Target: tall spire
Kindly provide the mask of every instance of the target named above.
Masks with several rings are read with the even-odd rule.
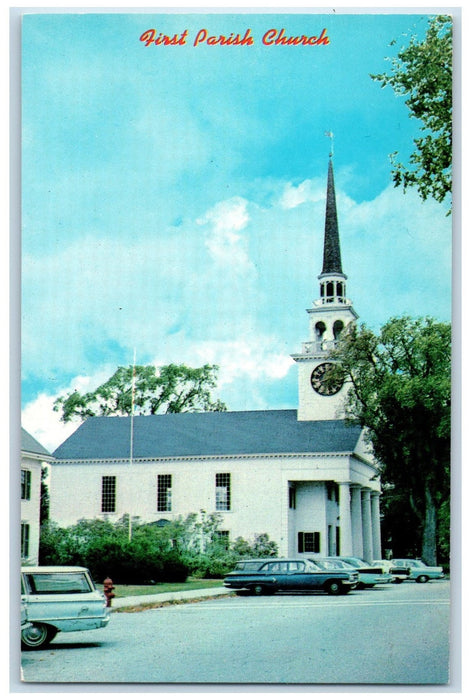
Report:
[[[325,222],[324,249],[322,275],[326,274],[337,273],[343,275],[341,259],[339,235],[336,202],[334,179],[332,161],[331,156],[329,159]]]

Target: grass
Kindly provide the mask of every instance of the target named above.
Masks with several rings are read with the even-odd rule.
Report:
[[[182,591],[187,591],[212,588],[217,587],[221,587],[223,584],[221,579],[196,579],[189,577],[185,583],[161,583],[145,585],[130,585],[116,584],[113,592],[116,598],[122,598],[128,596],[151,595],[155,594]]]

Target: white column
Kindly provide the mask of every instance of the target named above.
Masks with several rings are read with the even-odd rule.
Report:
[[[352,535],[353,555],[362,558],[363,556],[363,542],[362,521],[361,498],[361,487],[358,485],[353,485],[351,492],[351,504],[352,526]]]
[[[371,492],[371,508],[372,530],[372,534],[373,560],[381,559],[381,540],[380,517],[380,508],[379,504],[380,496],[379,492]]]
[[[362,511],[363,533],[363,558],[368,561],[372,561],[373,557],[372,533],[371,518],[370,489],[364,489],[362,492]]]
[[[352,556],[352,534],[351,521],[350,498],[350,482],[339,483],[339,509],[340,531],[340,554],[344,556]]]

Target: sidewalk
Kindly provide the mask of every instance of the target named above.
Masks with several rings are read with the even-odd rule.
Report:
[[[185,600],[194,600],[200,598],[207,598],[215,596],[230,595],[231,591],[223,587],[193,590],[147,595],[131,596],[119,598],[113,598],[111,606],[111,612],[116,609],[156,603],[161,603]]]

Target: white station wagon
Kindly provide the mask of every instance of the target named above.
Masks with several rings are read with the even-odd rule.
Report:
[[[39,649],[46,645],[60,632],[68,632],[97,629],[107,626],[111,615],[104,594],[96,588],[87,568],[74,566],[36,566],[21,568],[21,583],[22,601],[26,603],[28,620],[30,625],[21,631],[22,649]]]

